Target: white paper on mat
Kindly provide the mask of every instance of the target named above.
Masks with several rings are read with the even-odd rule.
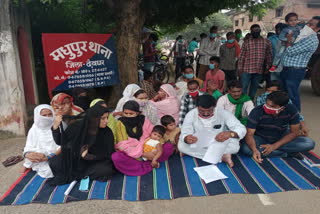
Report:
[[[207,166],[199,167],[195,167],[194,169],[198,174],[200,178],[204,180],[206,184],[214,181],[229,178],[223,174],[219,169],[217,166],[213,165],[209,165]]]
[[[222,161],[221,160],[221,159],[225,151],[227,144],[227,142],[219,142],[215,141],[211,143],[211,144],[208,148],[202,160],[209,163],[216,164]]]
[[[198,138],[198,141],[195,143],[190,145],[190,148],[201,148],[208,147],[211,143],[215,141],[215,139],[216,133],[212,131],[204,129],[199,132],[195,133],[194,136]]]
[[[64,193],[65,196],[69,195],[69,194],[77,182],[75,179],[74,181],[72,181],[67,189]]]

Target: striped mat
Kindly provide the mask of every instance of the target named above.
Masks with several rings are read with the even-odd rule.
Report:
[[[126,176],[119,174],[115,175],[112,179],[106,182],[90,181],[88,193],[79,191],[79,181],[67,197],[63,196],[65,191],[69,185],[64,185],[53,187],[48,184],[46,179],[41,178],[31,171],[27,172],[20,177],[0,199],[0,205],[17,205],[33,203],[45,203],[54,204],[85,200],[97,199],[116,200],[143,201],[155,199],[173,199],[181,197],[202,196],[209,196],[230,193],[246,193],[255,194],[281,192],[293,190],[307,190],[319,189],[320,185],[320,169],[311,165],[320,163],[319,157],[313,153],[307,152],[303,154],[306,160],[302,161],[288,158],[275,158],[265,159],[261,165],[257,164],[252,158],[238,155],[233,157],[235,165],[232,169],[225,164],[218,164],[218,168],[229,178],[205,184],[193,169],[195,167],[209,165],[201,160],[187,156],[181,157],[174,155],[168,161],[161,163],[161,167],[144,176]]]

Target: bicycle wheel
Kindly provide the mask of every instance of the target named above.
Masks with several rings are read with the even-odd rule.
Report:
[[[164,66],[160,66],[162,67],[159,67],[156,69],[154,74],[155,80],[160,81],[164,83],[168,83],[169,79],[169,73],[167,69],[166,70]]]

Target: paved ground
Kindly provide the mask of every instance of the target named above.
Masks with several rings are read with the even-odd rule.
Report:
[[[210,213],[244,213],[248,214],[255,213],[270,213],[275,214],[279,213],[284,214],[288,213],[292,214],[299,213],[319,213],[320,209],[320,205],[319,201],[320,195],[320,191],[292,191],[294,192],[279,193],[264,195],[244,195],[246,194],[223,195],[208,197],[202,197],[184,198],[172,200],[162,200],[142,202],[112,201],[87,201],[58,205],[51,205],[35,204],[19,206],[0,207],[0,214],[17,214],[21,213],[26,214],[44,213],[48,214],[85,213],[115,213],[120,214],[124,213],[141,214],[156,214],[199,213],[203,214]],[[312,138],[320,143],[320,115],[315,113],[319,112],[320,104],[320,97],[315,96],[312,92],[309,81],[305,81],[302,87],[303,113],[310,128]],[[1,149],[0,152],[0,161],[4,161],[8,156],[21,154],[25,142],[25,138],[16,138],[14,139],[0,140]],[[15,166],[5,168],[0,164],[0,195],[2,195],[7,189],[19,176],[20,163]],[[320,145],[314,151],[320,155]]]

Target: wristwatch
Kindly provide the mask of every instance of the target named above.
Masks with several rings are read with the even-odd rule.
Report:
[[[234,132],[230,131],[230,134],[231,138],[235,138],[235,136],[236,136]]]

